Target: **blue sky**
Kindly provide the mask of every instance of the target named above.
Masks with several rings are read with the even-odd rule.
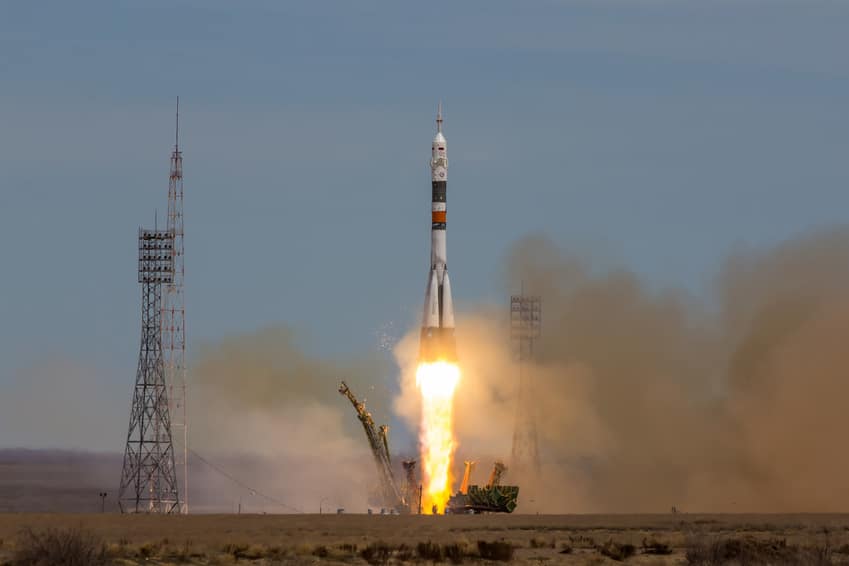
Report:
[[[0,239],[4,242],[0,297],[0,385],[7,401],[26,399],[35,375],[69,372],[115,401],[115,421],[123,423],[138,350],[139,292],[135,277],[136,229],[165,211],[175,95],[181,95],[186,204],[187,294],[190,339],[193,346],[270,325],[287,324],[299,329],[308,348],[331,356],[376,352],[382,330],[399,334],[416,324],[428,266],[429,152],[436,102],[443,99],[450,160],[448,254],[457,307],[504,300],[503,255],[512,242],[528,233],[544,233],[562,246],[631,268],[659,287],[674,286],[705,294],[721,258],[737,246],[764,246],[818,227],[845,222],[849,205],[849,2],[810,0],[635,0],[430,2],[274,2],[176,1],[67,3],[4,0],[0,5]],[[102,446],[106,439],[78,433],[46,437],[0,415],[0,444]],[[81,395],[79,412],[89,411]]]

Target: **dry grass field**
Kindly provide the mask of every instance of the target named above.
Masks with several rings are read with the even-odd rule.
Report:
[[[497,516],[263,515],[205,515],[162,517],[107,514],[0,514],[0,564],[53,563],[51,544],[63,553],[89,551],[82,564],[335,564],[464,563],[505,562],[527,564],[824,564],[849,562],[849,515],[645,515]]]

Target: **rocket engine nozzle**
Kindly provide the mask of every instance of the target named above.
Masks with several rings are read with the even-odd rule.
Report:
[[[440,328],[424,327],[421,333],[419,359],[420,362],[434,362],[438,361],[455,362],[457,361],[456,343],[453,328]]]

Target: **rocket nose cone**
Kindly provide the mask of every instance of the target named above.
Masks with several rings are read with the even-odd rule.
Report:
[[[440,143],[445,145],[446,139],[442,133],[443,132],[436,132],[438,133],[434,136],[433,143],[436,144]]]

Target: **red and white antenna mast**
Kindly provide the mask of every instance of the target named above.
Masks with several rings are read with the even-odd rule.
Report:
[[[170,391],[170,409],[172,433],[175,441],[175,465],[177,472],[181,504],[180,513],[188,514],[188,469],[187,465],[188,447],[186,400],[186,330],[184,292],[184,243],[182,154],[179,147],[179,97],[177,97],[175,144],[171,157],[168,197],[167,229],[173,236],[173,281],[165,287],[162,322],[162,336],[166,378]]]

